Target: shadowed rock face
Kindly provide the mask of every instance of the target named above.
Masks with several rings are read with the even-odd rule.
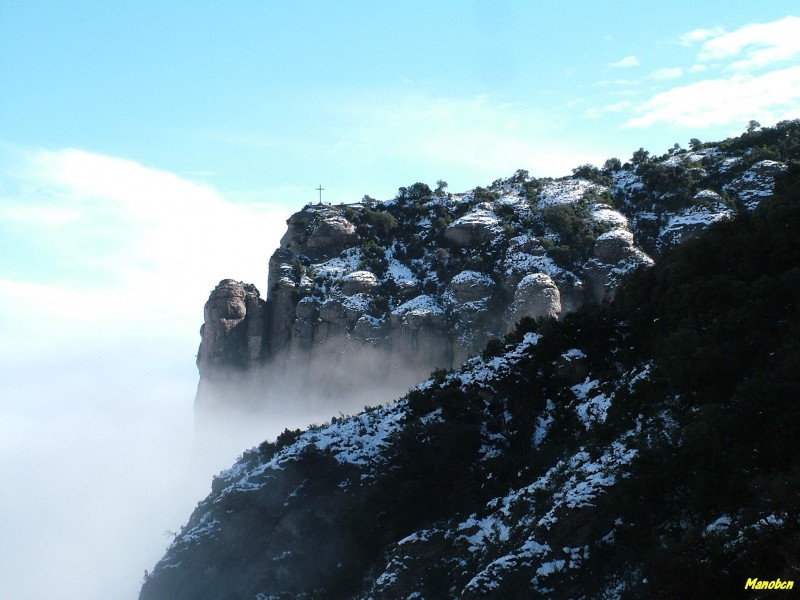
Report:
[[[470,247],[490,241],[501,234],[501,229],[498,225],[497,217],[491,211],[489,206],[479,205],[474,211],[454,221],[444,232],[444,239],[451,245],[457,247]]]
[[[212,376],[216,367],[233,367],[244,369],[257,365],[262,358],[265,321],[265,302],[254,285],[225,279],[216,286],[205,305],[204,312],[204,323],[201,329],[201,347],[196,361],[201,375]]]
[[[221,408],[225,410],[230,391],[239,387],[250,373],[254,373],[263,362],[266,319],[266,304],[254,285],[227,279],[220,282],[211,293],[204,310],[204,322],[200,330],[201,340],[196,362],[201,376],[195,402],[196,413],[200,419],[202,414]]]

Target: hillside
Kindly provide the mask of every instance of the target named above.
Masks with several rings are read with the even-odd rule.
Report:
[[[659,598],[758,597],[744,588],[747,578],[797,580],[800,561],[800,458],[794,439],[800,423],[796,393],[800,368],[800,240],[800,169],[791,155],[774,190],[740,198],[729,214],[672,248],[663,243],[674,219],[702,212],[695,206],[653,212],[651,192],[639,199],[628,174],[621,188],[635,191],[616,204],[633,225],[640,219],[660,224],[641,244],[658,256],[654,266],[637,269],[620,279],[611,298],[554,317],[524,318],[516,328],[455,370],[440,369],[398,401],[303,431],[289,431],[246,452],[234,466],[220,475],[142,587],[140,599],[223,598]],[[757,160],[730,181],[746,181],[752,169],[776,168]]]
[[[600,168],[584,164],[562,179],[537,178],[524,171],[463,193],[451,194],[442,180],[433,190],[423,182],[400,188],[394,199],[381,202],[368,197],[347,205],[309,204],[290,218],[280,246],[270,260],[266,300],[253,285],[224,279],[212,292],[206,307],[198,364],[201,379],[196,402],[199,423],[217,424],[236,413],[276,420],[290,414],[304,416],[323,406],[322,418],[357,409],[380,398],[398,397],[436,368],[454,369],[493,339],[504,337],[522,317],[562,316],[586,304],[608,302],[626,274],[715,223],[756,207],[760,199],[771,196],[776,178],[786,171],[788,162],[800,154],[800,125],[792,120],[770,128],[751,128],[739,138],[704,145],[693,139],[690,151],[675,147],[659,158],[639,149],[626,164],[611,158]]]

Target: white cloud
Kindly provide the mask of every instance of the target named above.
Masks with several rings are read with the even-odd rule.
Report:
[[[736,75],[729,78],[706,80],[675,88],[654,96],[636,110],[639,114],[624,124],[629,127],[649,126],[661,122],[696,128],[728,124],[745,124],[752,118],[766,123],[797,117],[800,113],[800,65],[758,76]]]
[[[0,144],[0,411],[0,507],[0,528],[5,534],[0,552],[0,593],[3,597],[48,598],[86,598],[135,597],[145,568],[151,569],[168,543],[164,529],[177,530],[207,490],[210,472],[192,463],[192,399],[198,375],[192,359],[197,349],[203,306],[210,290],[223,277],[264,281],[269,253],[276,247],[289,211],[276,205],[232,204],[212,189],[125,159],[76,150],[25,151]]]
[[[627,121],[626,127],[639,127],[662,123],[699,128],[721,125],[740,125],[754,119],[770,122],[795,117],[800,111],[800,67],[795,66],[800,56],[800,17],[789,16],[769,23],[747,25],[729,33],[719,29],[698,29],[681,36],[681,42],[687,45],[701,43],[697,62],[687,70],[694,75],[710,72],[715,72],[726,75],[695,82],[660,92],[633,109],[634,116]],[[679,67],[658,69],[649,74],[652,79],[669,80],[682,75],[684,71]]]
[[[735,31],[712,36],[702,45],[698,58],[704,62],[730,59],[744,55],[741,59],[729,64],[728,68],[738,71],[746,71],[760,69],[774,64],[797,59],[800,54],[800,17],[788,16],[779,20],[762,24],[749,24]]]
[[[0,214],[0,225],[25,229],[29,240],[55,260],[71,262],[72,267],[69,284],[73,289],[98,288],[98,281],[114,281],[113,289],[123,290],[147,303],[152,291],[164,284],[173,290],[160,303],[186,302],[186,293],[196,293],[226,275],[257,280],[263,288],[265,253],[277,245],[289,211],[275,204],[245,205],[228,202],[211,188],[188,181],[167,172],[145,167],[133,161],[71,149],[29,152],[15,172],[17,195],[7,193]],[[42,278],[31,271],[36,282]]]
[[[721,35],[725,33],[724,29],[718,27],[712,29],[702,28],[693,30],[680,36],[679,42],[683,45],[692,45],[698,42]]]
[[[683,69],[680,67],[665,67],[654,70],[649,74],[650,78],[660,80],[667,80],[676,78],[680,77],[683,73]]]
[[[620,68],[628,68],[638,66],[640,63],[639,59],[634,55],[629,55],[615,62],[608,65],[609,67]]]

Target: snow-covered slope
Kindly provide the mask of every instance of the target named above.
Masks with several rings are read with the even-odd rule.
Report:
[[[660,257],[654,267],[620,276],[614,299],[551,319],[530,320],[454,370],[439,370],[400,400],[302,431],[289,431],[244,453],[234,466],[220,474],[143,586],[141,600],[195,598],[567,598],[736,597],[749,577],[796,579],[800,538],[800,454],[794,440],[800,419],[797,402],[800,326],[798,265],[800,261],[800,175],[786,166],[786,180],[757,206],[725,206],[726,215]],[[659,212],[651,195],[641,196],[635,168],[629,176],[616,175],[621,217],[633,222],[652,212],[652,240],[658,244],[662,226],[704,208],[712,215],[723,190],[685,195],[690,204]],[[392,316],[412,319],[444,309],[453,302],[481,303],[490,274],[459,268],[444,295],[417,294],[392,307]],[[738,175],[722,149],[657,160],[655,169],[699,164],[711,155],[735,181],[752,166],[742,165]],[[542,260],[541,237],[516,233],[508,247]],[[617,238],[632,234],[620,230],[615,226],[593,242],[602,252],[614,256]],[[371,285],[372,279],[356,268],[352,286]],[[488,215],[504,209],[479,207],[481,222],[495,227]],[[506,256],[506,269],[526,263]],[[584,209],[595,212],[608,210],[587,202]],[[560,210],[568,199],[542,210]],[[708,179],[696,184],[712,190]],[[514,189],[507,180],[498,189]]]

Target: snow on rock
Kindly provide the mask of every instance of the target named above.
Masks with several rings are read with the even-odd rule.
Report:
[[[722,203],[722,197],[716,191],[709,189],[705,189],[696,193],[692,198],[693,203],[700,204],[718,204]]]
[[[621,170],[613,172],[612,176],[614,189],[618,192],[626,195],[636,190],[642,189],[644,185],[640,177],[633,170]]]
[[[374,477],[378,466],[386,461],[385,451],[391,445],[390,436],[400,430],[406,417],[405,403],[399,402],[389,406],[374,409],[352,417],[345,418],[324,427],[311,428],[299,435],[293,443],[283,448],[268,460],[253,466],[251,462],[256,450],[247,453],[229,469],[220,473],[215,479],[215,484],[220,490],[213,503],[219,503],[228,495],[261,489],[271,472],[283,470],[287,463],[300,460],[310,447],[327,452],[341,464],[353,465],[363,470],[362,479]]]
[[[493,279],[487,275],[470,270],[465,270],[453,277],[449,284],[445,295],[445,299],[457,305],[461,305],[482,300],[490,296],[496,285]]]
[[[548,399],[546,405],[546,411],[537,417],[536,427],[532,436],[532,443],[535,448],[539,448],[545,439],[554,420],[553,413],[555,407],[552,400]]]
[[[445,240],[453,246],[458,247],[472,246],[488,242],[497,237],[502,231],[498,218],[494,212],[487,208],[478,207],[450,223],[444,233]]]
[[[723,188],[732,192],[740,198],[748,209],[753,210],[762,199],[769,197],[774,193],[775,178],[787,171],[788,167],[784,163],[770,160],[764,160],[754,164],[741,175]]]
[[[313,265],[315,272],[319,275],[333,279],[339,279],[352,272],[356,271],[361,258],[361,251],[357,248],[351,248],[339,256],[318,264]]]
[[[465,362],[461,370],[448,376],[448,380],[457,379],[461,385],[476,385],[480,387],[485,387],[486,383],[503,373],[507,373],[511,367],[524,357],[529,348],[537,344],[541,337],[538,333],[527,332],[520,343],[512,350],[501,356],[485,359],[479,356],[474,357]],[[424,382],[417,387],[424,390],[428,382]],[[433,380],[429,380],[431,385]]]
[[[599,380],[591,380],[587,377],[585,381],[581,384],[576,385],[571,388],[576,397],[581,402],[575,407],[575,411],[587,431],[593,424],[606,422],[607,412],[611,404],[611,398],[602,393],[596,394],[591,394],[599,384]]]
[[[596,222],[620,228],[626,228],[628,225],[628,219],[619,212],[604,204],[598,204],[600,203],[591,205],[592,219]]]
[[[551,181],[544,185],[538,199],[538,207],[543,208],[560,204],[571,204],[580,201],[588,191],[596,191],[601,192],[606,190],[606,188],[595,183],[581,179],[563,179],[561,180]]]
[[[728,529],[732,525],[732,520],[730,516],[726,515],[723,515],[711,523],[705,528],[704,533],[707,534],[716,532]]]
[[[506,275],[525,274],[536,272],[540,272],[548,275],[552,277],[565,276],[567,273],[564,269],[555,264],[553,260],[542,252],[542,254],[531,253],[515,251],[510,249],[505,258],[503,264]]]
[[[428,295],[420,295],[402,304],[393,310],[392,314],[398,316],[420,316],[428,314],[443,314],[444,310],[439,306],[434,298]]]
[[[666,225],[660,231],[658,241],[659,247],[669,247],[679,244],[701,232],[717,221],[731,219],[734,212],[729,208],[721,204],[715,204],[710,206],[693,206],[678,213],[670,218]]]
[[[593,248],[593,256],[602,262],[609,264],[613,264],[631,257],[635,250],[633,234],[629,230],[622,228],[617,228],[602,234],[595,240],[595,244]]]
[[[387,276],[395,281],[396,284],[402,287],[406,285],[415,285],[419,282],[408,266],[405,265],[393,258],[388,259]]]
[[[350,295],[368,292],[378,286],[378,279],[372,272],[363,270],[352,272],[343,277],[340,283],[340,289],[343,295]]]
[[[562,311],[560,290],[551,277],[544,273],[532,273],[524,277],[519,283],[514,295],[514,300],[508,310],[507,331],[512,331],[518,322],[525,317],[557,317]]]

